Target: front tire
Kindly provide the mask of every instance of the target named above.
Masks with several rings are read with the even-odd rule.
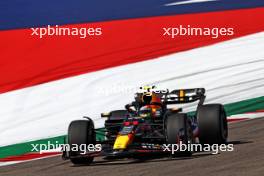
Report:
[[[91,157],[83,156],[79,153],[82,151],[72,151],[72,150],[74,146],[78,146],[78,149],[80,149],[80,145],[84,145],[85,144],[86,146],[90,144],[94,144],[95,145],[96,140],[95,136],[94,125],[92,121],[93,120],[77,120],[71,122],[68,129],[68,143],[70,146],[69,157],[72,163],[75,164],[84,164],[88,165],[92,163],[94,158],[95,157]]]

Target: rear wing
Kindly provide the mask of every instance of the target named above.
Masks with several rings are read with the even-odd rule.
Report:
[[[206,96],[205,95],[205,89],[203,88],[196,88],[194,89],[182,89],[174,90],[165,94],[164,93],[161,97],[161,100],[166,104],[172,104],[189,103],[194,102],[199,100],[199,105],[202,105],[204,101]]]

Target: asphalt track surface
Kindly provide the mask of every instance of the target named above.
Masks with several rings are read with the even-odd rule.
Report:
[[[264,118],[262,118],[229,124],[229,142],[234,144],[234,152],[221,152],[220,154],[214,155],[207,153],[196,153],[190,158],[175,158],[175,159],[166,157],[147,160],[143,161],[131,159],[123,159],[109,162],[98,158],[91,166],[75,166],[70,163],[70,161],[64,161],[59,157],[55,157],[12,165],[6,166],[0,168],[0,176],[63,176],[81,176],[85,175],[94,176],[125,176],[130,175],[145,176],[149,175],[154,176],[159,175],[168,176],[172,175],[183,176],[189,175],[224,176],[237,176],[260,176],[264,175]]]

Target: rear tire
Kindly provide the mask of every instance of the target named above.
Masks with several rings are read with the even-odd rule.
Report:
[[[227,120],[226,113],[222,104],[208,104],[206,105],[202,105],[198,107],[197,112],[197,116],[199,132],[199,137],[200,143],[205,144],[222,144],[227,142],[228,132]]]
[[[70,146],[70,148],[73,149],[73,146],[78,146],[78,149],[80,149],[80,145],[84,144],[89,145],[89,144],[93,144],[95,145],[96,140],[95,136],[94,125],[92,121],[93,120],[77,120],[71,122],[68,129],[68,143]],[[92,163],[94,158],[95,157],[91,157],[83,156],[79,153],[82,151],[73,151],[71,150],[69,153],[69,157],[72,163],[75,164],[84,164],[88,165]]]
[[[187,145],[189,140],[189,144],[191,144],[193,141],[193,137],[191,127],[188,121],[187,115],[183,113],[179,113],[175,114],[168,115],[165,121],[165,132],[167,144],[180,144],[180,140],[182,143]],[[173,157],[180,156],[190,156],[192,155],[192,151],[185,150],[187,151],[177,151],[172,154]]]

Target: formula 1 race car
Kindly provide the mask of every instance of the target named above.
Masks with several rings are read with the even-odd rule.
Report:
[[[102,113],[101,117],[106,118],[104,132],[105,136],[105,140],[101,141],[96,141],[96,134],[98,130],[94,129],[94,123],[92,119],[87,117],[85,120],[75,120],[70,123],[68,130],[67,142],[69,146],[86,144],[87,146],[91,144],[101,144],[101,151],[88,151],[84,154],[79,151],[71,151],[63,152],[63,157],[70,159],[73,164],[91,164],[95,156],[103,156],[107,159],[118,158],[136,158],[145,154],[165,153],[163,146],[165,144],[193,143],[208,144],[221,144],[226,143],[228,134],[227,120],[225,111],[222,104],[203,104],[205,99],[205,88],[185,89],[171,91],[165,90],[151,90],[151,86],[149,88],[144,88],[144,92],[136,93],[135,99],[132,103],[125,105],[125,110],[117,110],[107,113]],[[168,105],[194,102],[199,101],[197,109],[194,113],[182,113],[182,108],[169,108]],[[191,156],[193,151],[177,151],[176,153],[167,153],[172,156]]]

